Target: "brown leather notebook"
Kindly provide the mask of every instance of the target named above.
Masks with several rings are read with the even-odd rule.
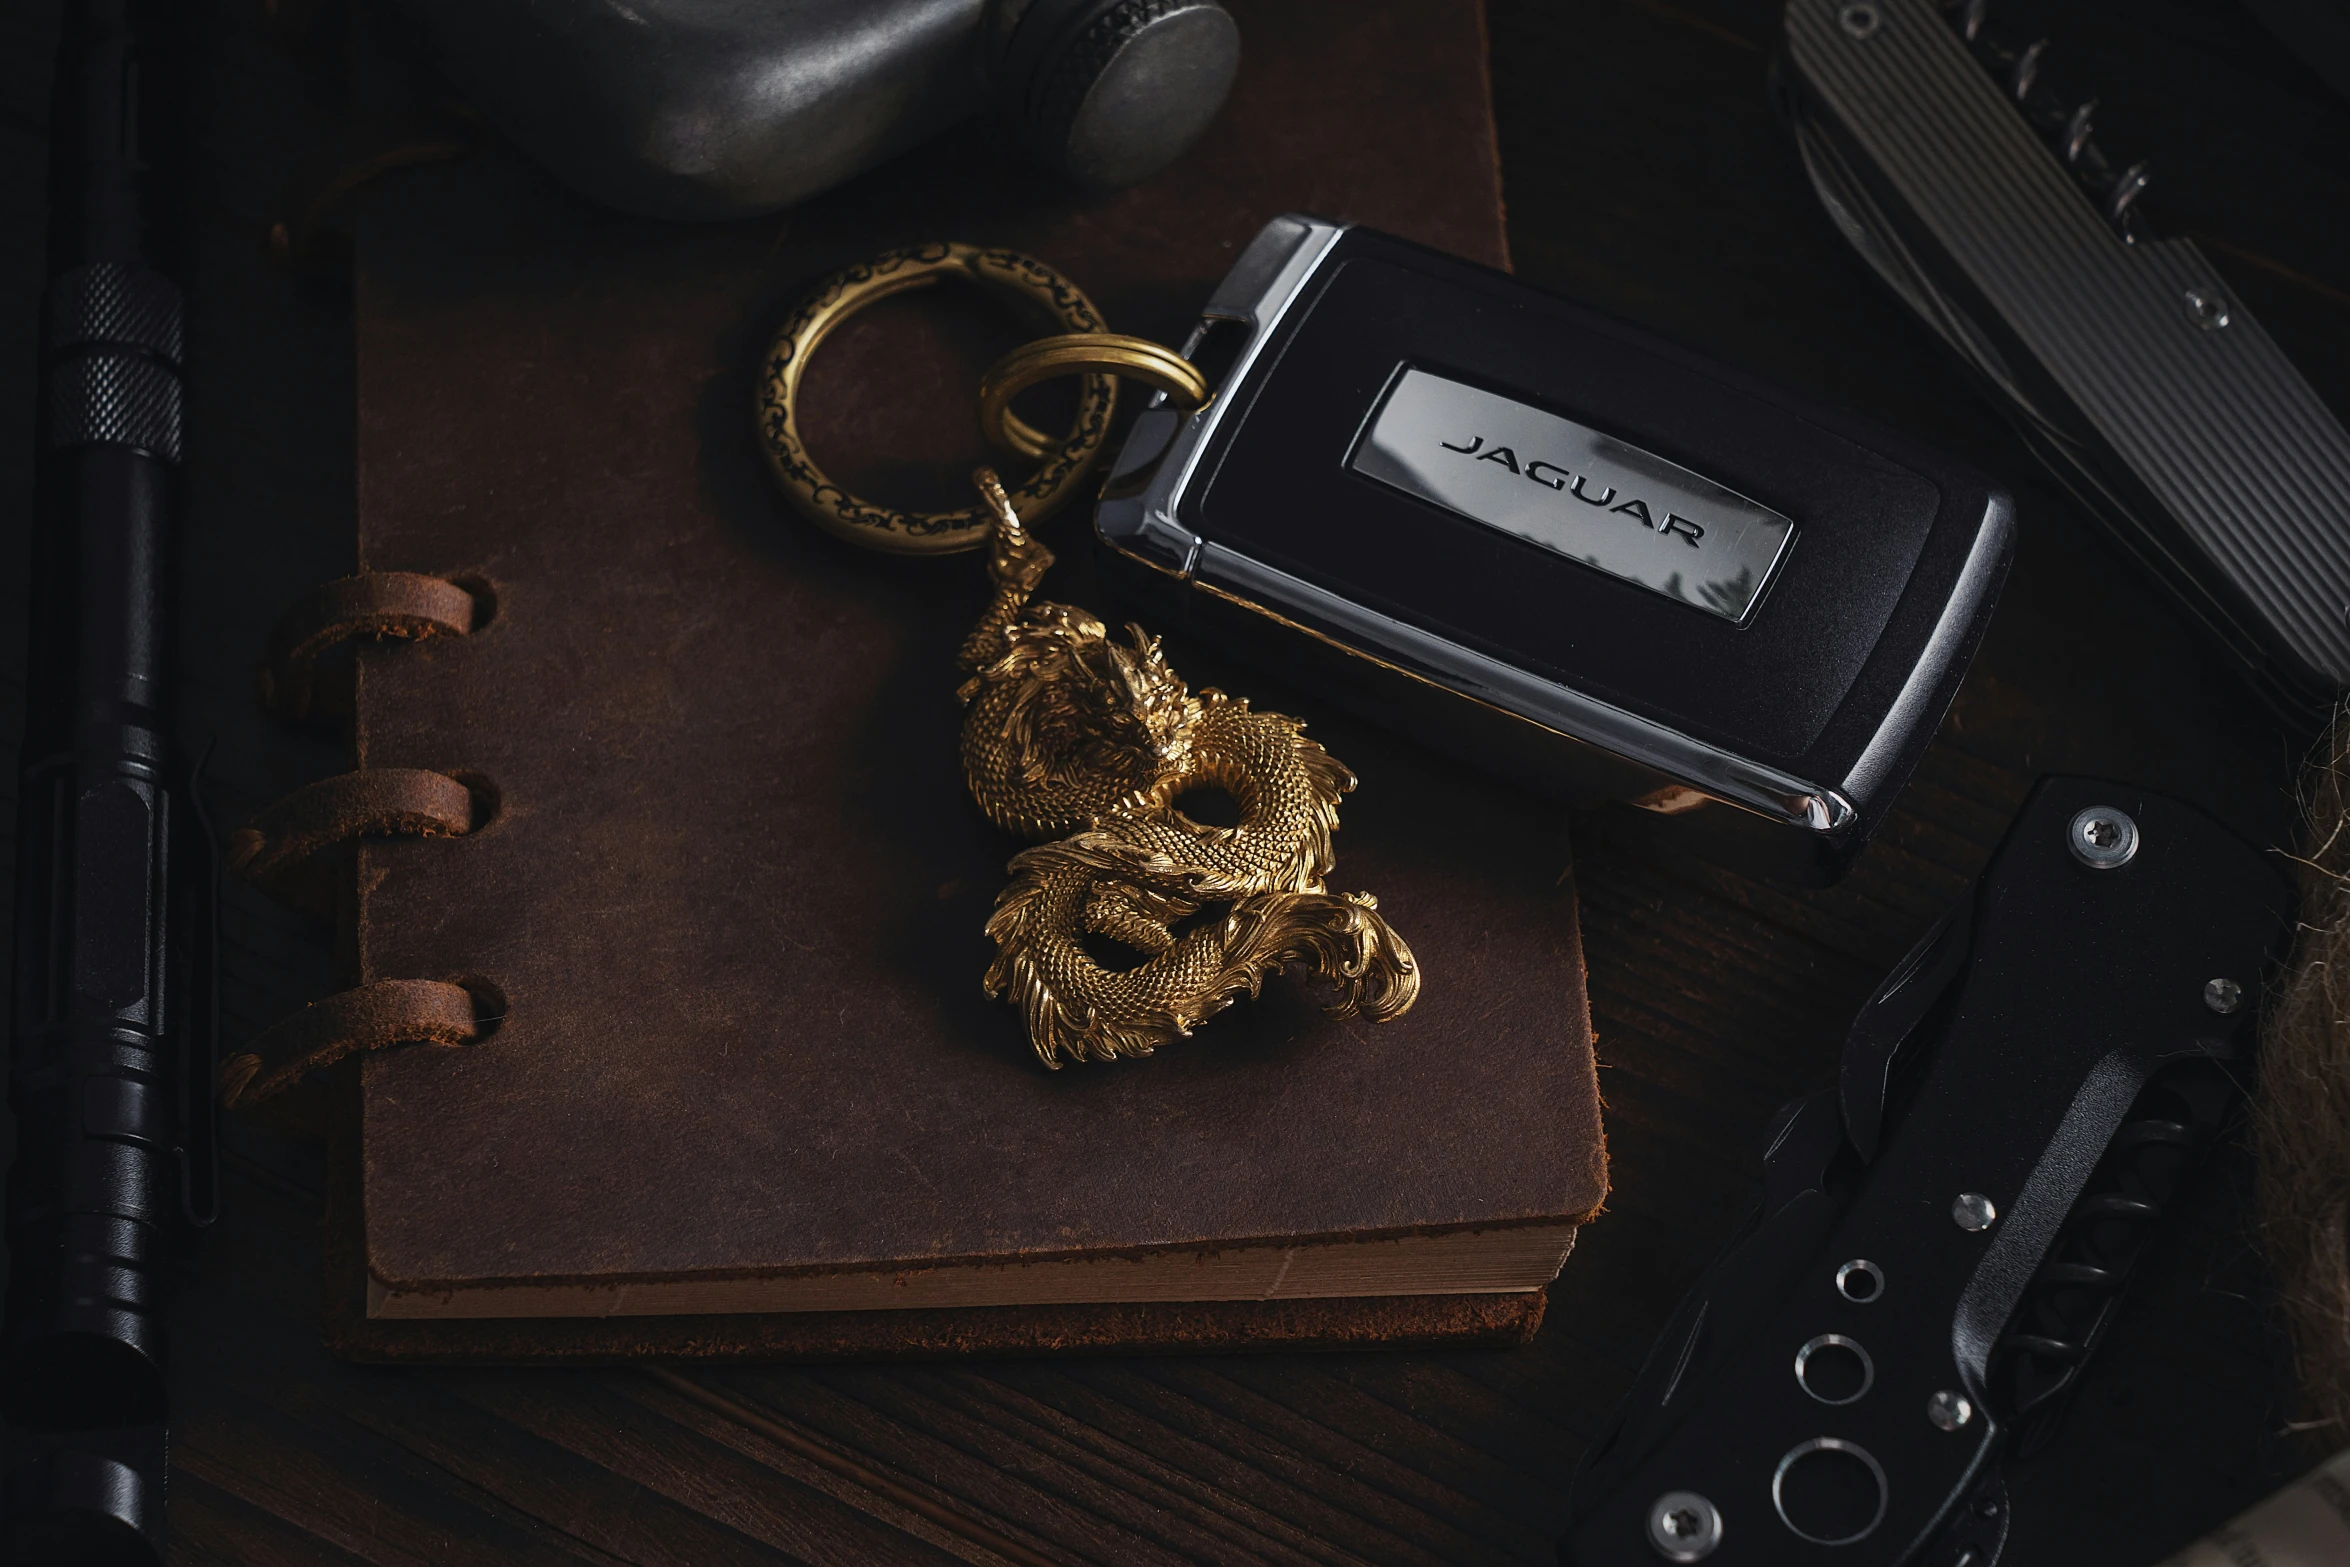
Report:
[[[894,560],[835,541],[787,510],[753,443],[752,378],[766,340],[815,278],[880,249],[944,237],[1024,249],[1075,277],[1119,330],[1175,339],[1256,228],[1290,209],[1355,219],[1494,265],[1505,259],[1480,10],[1466,0],[1235,2],[1248,50],[1234,101],[1202,145],[1145,187],[1087,204],[1049,188],[983,123],[786,215],[718,226],[660,225],[596,210],[507,153],[403,175],[369,202],[356,239],[361,567],[463,582],[480,602],[472,632],[362,648],[354,704],[359,769],[427,769],[466,780],[492,817],[467,835],[362,845],[355,898],[358,980],[462,980],[499,1015],[479,1042],[371,1051],[337,1143],[328,1316],[335,1346],[360,1358],[563,1358],[645,1353],[805,1356],[1091,1348],[1515,1341],[1539,1323],[1544,1286],[1605,1194],[1605,1163],[1566,839],[1554,812],[1171,639],[1177,672],[1297,716],[1363,779],[1344,807],[1332,890],[1373,890],[1425,975],[1418,1006],[1384,1026],[1327,1020],[1289,977],[1148,1060],[1043,1070],[1011,1009],[982,995],[986,919],[1017,847],[981,818],[959,776],[954,652],[987,596],[979,558]],[[886,304],[833,337],[809,380],[810,443],[839,478],[888,502],[954,504],[975,459],[975,369],[1022,335],[986,302],[937,295]],[[1041,595],[1117,614],[1087,572],[1076,510],[1042,529],[1062,558]]]

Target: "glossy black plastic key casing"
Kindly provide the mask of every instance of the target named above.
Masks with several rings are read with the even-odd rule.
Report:
[[[1708,851],[1795,880],[1833,881],[1867,839],[1938,725],[1986,624],[2012,550],[2012,503],[1986,477],[1914,441],[1495,272],[1371,231],[1291,216],[1268,224],[1218,289],[1185,353],[1209,370],[1215,397],[1194,415],[1156,407],[1138,419],[1097,510],[1097,538],[1116,577],[1153,607],[1361,713],[1575,803],[1635,803]],[[1722,603],[1707,607],[1679,576],[1731,536],[1675,495],[1706,497],[1791,532]],[[1500,410],[1501,426],[1391,426],[1397,398],[1433,387],[1443,407]],[[1473,478],[1512,512],[1501,524],[1431,495]],[[1589,563],[1621,550],[1658,564],[1632,569]],[[1588,474],[1560,440],[1603,455]],[[1383,478],[1366,450],[1394,447]]]

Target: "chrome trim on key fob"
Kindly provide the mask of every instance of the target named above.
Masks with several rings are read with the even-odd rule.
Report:
[[[1372,231],[1292,215],[1268,223],[1215,291],[1185,349],[1216,390],[1195,414],[1154,406],[1138,417],[1106,484],[1095,527],[1106,569],[1163,624],[1198,631],[1369,718],[1575,804],[1641,806],[1629,819],[1749,869],[1815,883],[1840,876],[1917,762],[1980,639],[2012,550],[2012,503],[1986,478],[1928,448],[1498,274]]]

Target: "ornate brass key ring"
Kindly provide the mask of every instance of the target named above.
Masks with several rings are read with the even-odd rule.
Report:
[[[891,553],[942,554],[977,548],[991,536],[994,518],[981,506],[936,513],[910,513],[868,503],[829,480],[801,440],[796,416],[801,382],[818,347],[833,330],[863,309],[887,297],[954,278],[977,285],[1009,302],[1031,320],[1058,326],[1061,334],[1022,346],[992,368],[983,382],[982,428],[992,445],[1042,464],[1010,497],[1020,516],[1033,523],[1051,515],[1076,495],[1102,453],[1117,401],[1113,373],[1142,379],[1195,408],[1206,399],[1205,382],[1187,361],[1154,342],[1110,334],[1094,305],[1072,281],[1041,262],[1016,252],[948,242],[889,252],[831,275],[816,287],[779,332],[764,359],[755,415],[767,461],[795,507],[827,530],[861,545]],[[1083,373],[1078,407],[1069,433],[1057,441],[1018,419],[1009,409],[1013,396],[1044,379]]]
[[[993,600],[960,649],[963,771],[974,798],[999,828],[1038,844],[1016,856],[987,928],[999,949],[983,984],[1018,1008],[1044,1065],[1152,1054],[1287,965],[1304,965],[1333,992],[1324,1010],[1383,1022],[1413,1005],[1421,979],[1409,949],[1366,895],[1327,892],[1340,798],[1356,780],[1293,720],[1208,688],[1192,693],[1138,626],[1121,643],[1087,611],[1031,599],[1053,556],[1026,526],[1068,501],[1101,453],[1115,399],[1110,373],[1147,381],[1183,407],[1200,407],[1208,390],[1193,366],[1160,344],[1112,335],[1075,284],[1018,253],[945,244],[892,253],[825,279],[792,317],[768,355],[756,412],[769,460],[794,504],[817,523],[862,545],[899,553],[944,553],[989,543]],[[866,504],[825,479],[799,442],[795,411],[802,371],[823,336],[867,302],[956,275],[1008,293],[1072,330],[1008,353],[983,377],[979,417],[991,444],[1041,460],[1037,474],[1009,493],[985,467],[975,475],[983,504],[957,513],[906,514]],[[1012,416],[1009,403],[1025,387],[1063,373],[1086,376],[1073,430],[1058,443]],[[1203,787],[1224,790],[1240,809],[1236,826],[1206,827],[1183,814],[1182,796]],[[1107,937],[1137,952],[1140,962],[1114,969],[1086,949],[1085,937]]]

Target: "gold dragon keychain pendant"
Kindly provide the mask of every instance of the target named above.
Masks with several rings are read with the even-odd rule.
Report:
[[[1015,856],[986,930],[998,948],[983,984],[1018,1008],[1044,1065],[1150,1055],[1293,964],[1330,989],[1328,1015],[1384,1021],[1405,1013],[1419,994],[1419,969],[1369,893],[1329,893],[1339,801],[1356,779],[1291,719],[1208,687],[1192,693],[1139,626],[1122,642],[1085,609],[1032,599],[1053,555],[1027,527],[1071,498],[1101,453],[1116,395],[1109,372],[1137,377],[1197,406],[1206,390],[1192,366],[1157,343],[1108,335],[1091,303],[1068,279],[1016,252],[940,244],[887,254],[827,278],[779,333],[762,373],[757,418],[768,462],[797,508],[825,527],[868,546],[908,554],[988,547],[993,600],[961,647],[962,764],[972,796],[997,827],[1037,844]],[[1041,461],[1036,476],[1010,494],[989,468],[975,475],[983,504],[960,513],[903,514],[863,502],[825,479],[798,438],[795,403],[802,372],[822,337],[865,303],[948,276],[979,283],[1060,328],[1061,334],[1015,350],[982,383],[982,424],[994,444]],[[1009,400],[1036,379],[1085,372],[1076,426],[1057,444],[1010,415]],[[1178,808],[1184,793],[1220,789],[1239,807],[1235,826],[1202,825]],[[1106,937],[1142,954],[1136,966],[1113,969],[1087,951],[1085,937]]]
[[[1293,720],[1207,687],[1194,695],[1139,626],[1121,644],[1086,610],[1030,599],[1052,555],[1025,530],[992,470],[976,476],[997,523],[990,563],[996,598],[962,647],[963,763],[970,792],[999,828],[1043,844],[1018,855],[986,929],[999,948],[984,985],[1019,1008],[1043,1063],[1151,1054],[1292,962],[1336,989],[1327,1013],[1383,1021],[1404,1013],[1419,992],[1415,960],[1367,893],[1327,893],[1340,798],[1356,779]],[[1239,805],[1236,826],[1202,826],[1178,809],[1184,792],[1220,788]],[[1148,955],[1136,968],[1111,971],[1085,952],[1082,934],[1105,936]],[[1220,902],[1227,912],[1178,935],[1175,928]]]

